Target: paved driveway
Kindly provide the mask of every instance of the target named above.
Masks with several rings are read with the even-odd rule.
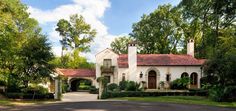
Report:
[[[0,111],[236,111],[236,108],[228,108],[216,107],[200,105],[196,105],[176,104],[169,103],[151,102],[140,102],[120,101],[114,101],[110,100],[102,101],[96,99],[97,95],[90,94],[86,93],[82,93],[74,92],[73,93],[69,93],[65,94],[62,100],[63,101],[52,103],[35,105],[31,106],[20,106],[0,108]]]
[[[87,92],[71,92],[63,94],[62,101],[63,102],[73,102],[88,101],[98,101],[97,96],[99,95],[95,94],[90,94]]]

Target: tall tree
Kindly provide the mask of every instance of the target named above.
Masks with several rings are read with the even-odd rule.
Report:
[[[160,6],[153,12],[148,15],[143,15],[138,23],[133,24],[133,30],[131,34],[132,37],[136,39],[139,44],[141,53],[177,53],[177,47],[181,46],[182,43],[184,39],[182,26],[184,25],[182,18],[180,10],[177,9],[179,8],[174,8],[170,5],[164,5]]]
[[[14,82],[10,82],[10,80],[12,75],[17,73],[17,64],[18,66],[20,60],[19,53],[20,50],[22,46],[27,40],[27,38],[31,38],[39,34],[41,30],[38,25],[37,21],[31,18],[29,18],[29,15],[27,11],[27,7],[24,5],[18,0],[1,0],[0,3],[0,66],[0,70],[2,74],[8,74],[7,80],[8,85]]]
[[[53,71],[53,65],[48,63],[54,58],[52,51],[51,53],[51,48],[50,43],[46,42],[48,41],[45,36],[41,35],[36,36],[38,37],[29,38],[25,44],[23,46],[20,52],[21,62],[20,66],[17,68],[19,68],[18,71],[21,72],[19,76],[20,76],[21,80],[24,81],[24,85],[27,87],[29,82],[32,83],[38,83],[42,82],[48,78]]]
[[[59,20],[59,21],[57,24],[56,32],[57,31],[58,31],[62,37],[62,40],[60,41],[62,45],[62,53],[61,57],[62,59],[62,63],[65,64],[66,60],[62,58],[65,56],[64,51],[67,50],[71,51],[71,55],[73,55],[72,57],[78,57],[80,52],[85,52],[89,51],[90,43],[91,41],[92,43],[94,36],[95,38],[96,33],[95,29],[91,29],[91,26],[85,22],[83,17],[76,14],[71,16],[69,21],[68,21],[64,19]]]
[[[194,34],[194,32],[199,32],[201,33],[198,37],[199,42],[197,43],[196,50],[198,56],[202,58],[206,58],[211,57],[214,52],[215,51],[220,39],[218,38],[222,35],[222,31],[230,27],[235,27],[235,23],[236,19],[235,20],[236,8],[236,1],[234,0],[182,0],[178,6],[182,10],[183,16],[186,21],[194,27],[190,28],[187,28],[188,32],[191,32],[188,34]]]
[[[127,54],[128,53],[127,44],[132,41],[132,38],[128,36],[124,36],[116,38],[113,42],[112,40],[112,43],[110,45],[113,51],[118,54]]]

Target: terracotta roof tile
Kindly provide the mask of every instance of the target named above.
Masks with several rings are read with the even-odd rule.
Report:
[[[62,75],[69,77],[95,77],[96,76],[95,73],[95,69],[56,69],[57,72]]]
[[[185,55],[169,54],[138,54],[137,57],[137,65],[140,66],[185,66],[189,65],[191,66],[198,65],[202,65],[205,61],[205,59],[197,59],[189,55]],[[119,68],[127,68],[128,66],[128,55],[126,54],[120,54],[118,60],[118,64]]]

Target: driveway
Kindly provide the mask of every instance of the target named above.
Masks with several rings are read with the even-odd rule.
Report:
[[[236,108],[226,108],[209,106],[201,105],[196,105],[176,104],[171,103],[151,102],[138,102],[122,101],[104,100],[106,101],[97,100],[97,95],[95,94],[89,94],[85,92],[71,92],[73,93],[68,93],[64,94],[62,101],[53,103],[43,104],[23,106],[5,107],[0,107],[0,111],[236,111]]]
[[[71,92],[63,94],[62,101],[63,102],[74,102],[89,101],[98,101],[97,96],[99,95],[95,94],[91,94],[87,92]]]

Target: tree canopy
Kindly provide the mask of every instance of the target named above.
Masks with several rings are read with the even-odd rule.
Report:
[[[86,59],[82,57],[81,58],[79,54],[82,52],[86,52],[90,51],[90,44],[93,40],[96,34],[96,30],[91,28],[90,24],[87,24],[84,19],[83,16],[75,14],[76,15],[71,15],[70,20],[61,19],[57,24],[56,32],[57,30],[62,38],[60,41],[60,42],[62,46],[61,61],[62,66],[66,67],[72,66],[67,64],[70,62],[70,64],[75,64],[71,67],[78,67],[79,65],[78,63],[84,64],[88,64]],[[66,51],[70,53],[68,53],[64,52]],[[78,64],[78,66],[74,66],[77,64]]]
[[[128,53],[127,44],[132,41],[132,38],[128,36],[123,36],[121,37],[115,38],[114,42],[113,40],[112,43],[110,45],[111,48],[115,53],[120,54],[127,54]]]
[[[159,53],[163,54],[170,53],[176,53],[178,52],[177,48],[184,42],[183,29],[182,27],[184,24],[183,20],[181,15],[182,15],[181,11],[177,8],[174,8],[170,5],[160,5],[155,11],[147,15],[144,14],[139,22],[133,24],[133,29],[131,34],[130,35],[135,39],[136,39],[139,45],[140,49],[140,53],[152,54]]]
[[[49,77],[49,73],[53,71],[52,65],[47,63],[53,58],[53,54],[51,52],[51,47],[46,38],[42,33],[37,21],[34,19],[29,17],[29,13],[27,11],[27,7],[18,0],[1,0],[0,3],[0,74],[2,78],[3,76],[3,81],[6,81],[8,85],[8,89],[9,91],[12,87],[16,87],[22,85],[26,87],[28,86],[21,81],[28,82],[32,83],[36,81],[40,82],[42,80]]]

